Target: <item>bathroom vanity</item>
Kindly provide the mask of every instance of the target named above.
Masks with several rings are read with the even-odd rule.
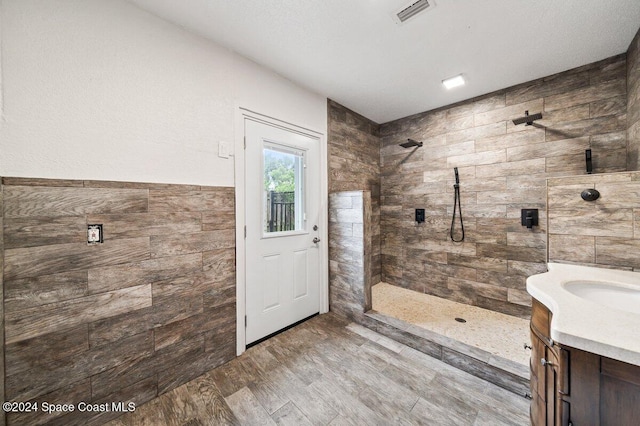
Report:
[[[549,272],[530,277],[527,281],[527,290],[533,297],[531,324],[531,425],[640,425],[640,304],[626,303],[640,296],[640,273],[549,263]]]

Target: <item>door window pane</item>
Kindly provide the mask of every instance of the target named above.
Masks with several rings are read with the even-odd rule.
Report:
[[[298,150],[270,142],[265,142],[263,150],[263,229],[265,233],[296,231],[303,230],[304,224],[303,195],[304,179],[304,151]]]

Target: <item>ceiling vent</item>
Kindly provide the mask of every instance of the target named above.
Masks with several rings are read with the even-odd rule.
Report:
[[[434,6],[433,0],[419,0],[413,2],[396,12],[393,17],[397,24],[401,24],[412,18],[416,16],[422,12]]]

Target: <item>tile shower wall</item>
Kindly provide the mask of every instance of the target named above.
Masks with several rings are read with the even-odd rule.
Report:
[[[630,172],[601,175],[586,175],[567,178],[551,178],[548,182],[549,260],[553,262],[574,263],[595,266],[615,267],[617,269],[640,269],[640,172]],[[586,188],[595,188],[602,194],[598,200],[590,202],[584,201],[579,194]]]
[[[372,216],[372,280],[374,284],[380,281],[381,273],[380,238],[380,140],[378,136],[378,125],[329,99],[328,104],[328,132],[329,192],[366,190],[371,192]],[[328,254],[332,260],[337,260],[331,249]]]
[[[529,316],[530,298],[525,290],[526,276],[546,270],[546,178],[556,176],[583,174],[585,170],[584,151],[589,148],[593,149],[594,169],[597,173],[626,171],[626,55],[620,55],[605,60],[493,93],[448,107],[423,113],[381,125],[381,190],[382,280],[388,283],[522,317]],[[466,236],[464,243],[452,243],[448,236],[453,206],[454,166],[460,170],[462,207]],[[541,225],[530,231],[520,225],[521,208],[540,209]],[[542,112],[544,117],[533,126],[514,126],[511,120],[524,114],[526,109],[531,113]],[[425,142],[422,148],[403,149],[397,145],[409,138]],[[415,208],[426,208],[427,222],[417,226],[413,219]]]
[[[373,274],[371,256],[372,237],[371,202],[371,191],[332,192],[329,196],[329,250],[333,254],[329,265],[330,301],[331,310],[349,318],[360,322],[363,313],[371,309],[371,286],[375,283],[372,279]]]
[[[235,283],[234,188],[83,181],[64,181],[3,178],[5,348],[7,400],[59,403],[130,401],[141,404],[235,357]],[[115,414],[75,413],[47,415],[9,414],[8,424],[32,424],[48,421],[61,424],[99,424]],[[104,244],[91,246],[86,244],[86,226],[95,223],[104,224]]]
[[[640,30],[639,30],[629,47],[627,54],[627,111],[628,129],[627,133],[628,153],[628,170],[640,170]]]

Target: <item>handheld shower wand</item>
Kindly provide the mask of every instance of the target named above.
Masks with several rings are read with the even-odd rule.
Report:
[[[465,234],[463,221],[461,209],[460,190],[460,186],[458,170],[456,166],[454,169],[455,176],[454,193],[454,204],[452,220],[450,230],[450,237],[453,242],[461,242],[465,239]],[[457,207],[460,216],[461,238],[457,240],[454,236],[454,231],[456,216],[456,209]]]

